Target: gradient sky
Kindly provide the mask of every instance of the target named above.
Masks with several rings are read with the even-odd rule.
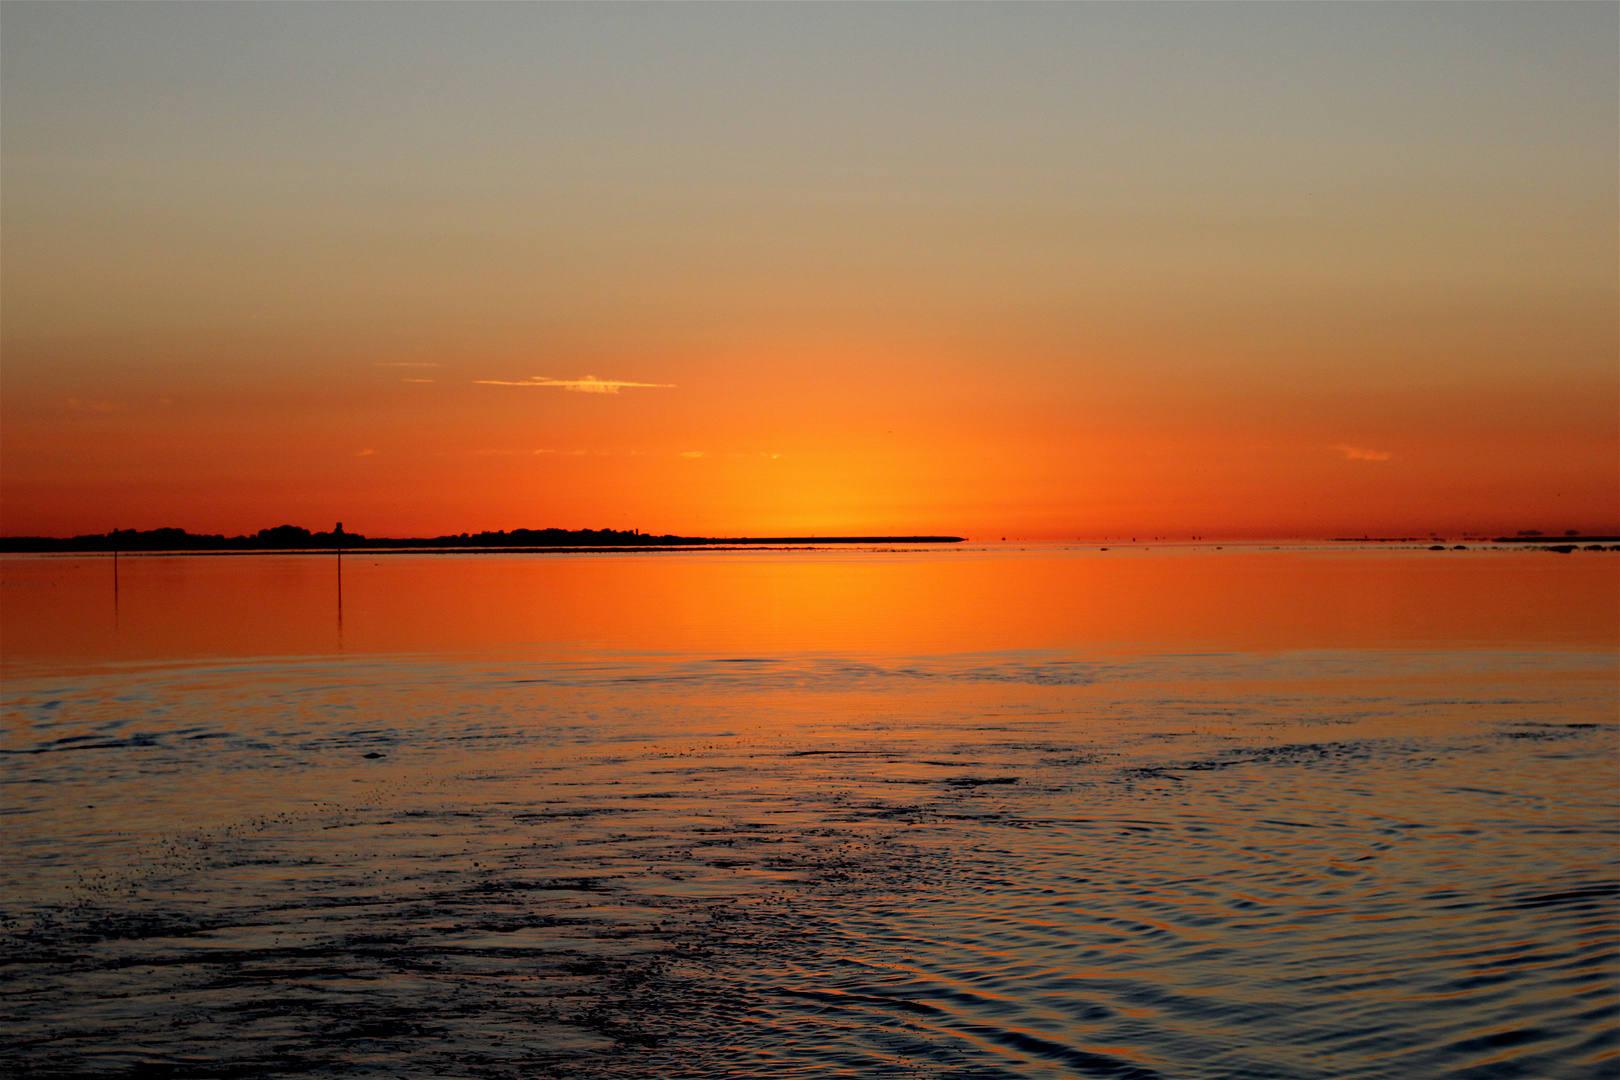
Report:
[[[1620,374],[1617,370],[1617,46],[1620,6],[1610,3],[980,4],[62,3],[9,0],[0,8],[3,129],[4,532],[55,535],[165,526],[234,534],[284,522],[388,536],[556,525],[729,535],[927,532],[1051,539],[1131,535],[1296,536],[1620,529]]]

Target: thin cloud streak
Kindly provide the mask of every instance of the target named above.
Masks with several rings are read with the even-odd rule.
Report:
[[[1354,460],[1375,461],[1379,462],[1391,460],[1395,455],[1391,452],[1346,445],[1342,445],[1338,447],[1348,460]]]
[[[476,384],[487,385],[557,387],[573,392],[604,394],[617,394],[622,387],[673,388],[674,384],[658,384],[612,380],[599,380],[595,376],[587,375],[577,379],[561,380],[543,376],[535,376],[529,381],[474,380]]]

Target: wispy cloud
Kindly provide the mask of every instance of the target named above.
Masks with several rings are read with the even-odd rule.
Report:
[[[649,450],[641,448],[619,449],[584,448],[566,449],[553,447],[528,449],[500,448],[469,449],[450,453],[476,457],[503,456],[540,456],[549,455],[572,456],[674,456],[689,459],[744,459],[761,458],[771,460],[779,459],[784,455],[769,452],[747,453],[734,453],[699,450],[676,451],[664,450]]]
[[[524,381],[474,380],[476,384],[511,386],[557,387],[568,391],[598,394],[617,394],[622,387],[673,388],[674,384],[658,384],[612,380],[600,380],[590,374],[576,379],[555,379],[544,376],[536,376]]]
[[[75,411],[101,412],[103,413],[128,411],[128,403],[102,400],[94,400],[88,401],[70,398],[66,401],[69,408]]]
[[[370,366],[396,368],[435,368],[441,366],[435,362],[373,362]]]
[[[432,379],[410,378],[403,378],[399,381],[410,383],[433,383],[437,381]]]
[[[353,456],[359,457],[375,455],[377,453],[374,449],[366,448],[356,452]]]
[[[1391,460],[1395,456],[1392,452],[1347,445],[1342,445],[1338,447],[1348,460],[1383,461]]]

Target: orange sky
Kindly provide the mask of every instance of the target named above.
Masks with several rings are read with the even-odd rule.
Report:
[[[1127,535],[1296,536],[1620,529],[1620,380],[1616,366],[1616,8],[1611,5],[127,5],[9,3],[3,8],[4,532],[55,535],[171,525],[234,534],[284,522],[389,536],[521,527],[613,527],[709,534],[940,532],[1052,539]],[[586,377],[651,386],[500,385]]]

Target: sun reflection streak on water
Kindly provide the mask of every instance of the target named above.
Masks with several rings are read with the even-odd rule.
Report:
[[[8,630],[7,1066],[42,1074],[325,1075],[367,1068],[392,1076],[1589,1077],[1613,1061],[1615,664],[1593,565],[1418,575],[1395,559],[1395,583],[1423,582],[1388,642],[1323,601],[1375,576],[1376,567],[1311,559],[1250,564],[1236,594],[1206,582],[1204,596],[1240,595],[1264,581],[1303,600],[1252,615],[1223,639],[1207,611],[1193,632],[1161,629],[1159,650],[1083,632],[1094,614],[1071,616],[1010,604],[969,632],[883,625],[885,605],[1000,574],[1036,591],[1043,570],[925,565],[904,588],[891,582],[862,637],[839,631],[862,597],[872,560],[830,560],[776,598],[854,568],[836,602],[793,616],[775,601],[726,604],[659,634],[655,618],[617,608],[691,589],[638,568],[607,609],[561,617],[599,644],[527,638],[517,616],[469,642],[461,626],[492,596],[492,564],[449,563],[399,604],[459,614],[400,634],[411,650],[339,654],[300,636],[297,602],[280,630],[194,624],[218,599],[192,597],[176,607],[191,624],[142,648],[51,646],[61,628]],[[1539,591],[1566,610],[1486,632],[1469,621],[1523,610]],[[1185,565],[1149,572],[1114,597],[1164,591],[1197,578]],[[710,560],[731,585],[770,570]],[[245,591],[300,580],[284,566]],[[253,657],[241,640],[276,644],[282,656]],[[1047,595],[1073,595],[1059,565]]]

